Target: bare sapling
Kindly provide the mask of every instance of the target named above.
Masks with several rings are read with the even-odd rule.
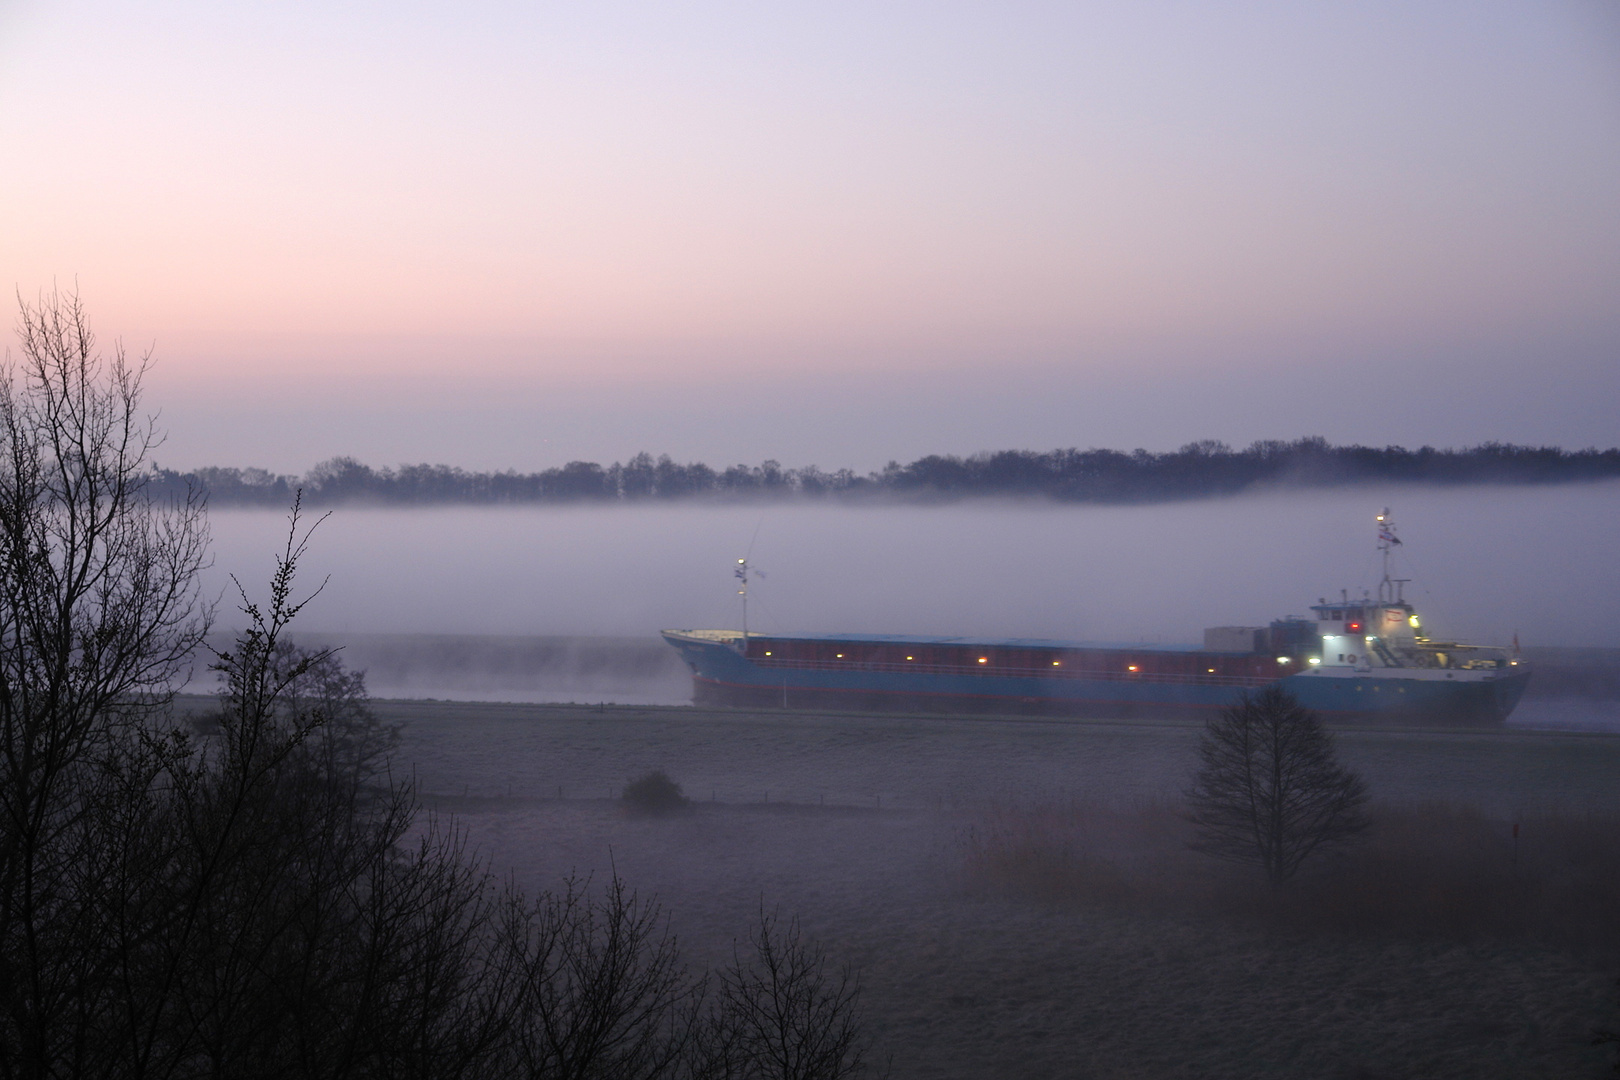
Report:
[[[1368,827],[1366,782],[1337,763],[1333,739],[1319,716],[1273,685],[1226,708],[1206,725],[1199,746],[1199,766],[1186,795],[1190,820],[1198,830],[1192,848],[1218,858],[1258,865],[1274,886],[1289,880],[1314,852],[1344,843]]]

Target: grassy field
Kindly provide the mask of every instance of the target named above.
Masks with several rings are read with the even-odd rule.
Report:
[[[695,709],[691,707],[571,706],[381,700],[375,706],[386,719],[406,725],[424,792],[444,796],[462,789],[496,795],[593,797],[615,795],[625,782],[651,768],[664,768],[694,795],[732,804],[767,801],[922,809],[1077,796],[1105,800],[1157,800],[1180,792],[1192,762],[1200,728],[1196,723],[1046,720]],[[1551,808],[1620,809],[1620,736],[1603,732],[1363,728],[1336,728],[1343,759],[1368,777],[1375,798],[1450,800],[1506,816]]]
[[[622,874],[637,890],[658,895],[691,963],[720,961],[761,905],[797,915],[836,957],[861,967],[870,1026],[897,1077],[1600,1077],[1613,1052],[1589,1045],[1592,1027],[1620,1025],[1615,871],[1620,834],[1620,736],[1516,731],[1341,730],[1342,757],[1368,777],[1382,817],[1372,840],[1275,901],[1185,849],[1174,805],[1193,761],[1197,725],[1013,720],[381,701],[377,711],[404,726],[404,759],[430,809],[454,814],[492,867],[540,890],[569,874]],[[695,800],[691,813],[663,819],[628,816],[616,799],[626,782],[654,767],[670,773]]]

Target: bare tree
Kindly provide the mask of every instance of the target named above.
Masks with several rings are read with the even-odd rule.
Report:
[[[652,1080],[682,1077],[686,1051],[704,994],[704,983],[687,972],[656,902],[643,902],[616,876],[597,896],[586,883],[568,880],[559,892],[542,894],[533,904],[509,895],[502,939],[510,970],[504,973],[513,982],[510,1069],[516,1076],[587,1080],[594,1077]]]
[[[106,768],[116,760],[150,771],[154,757],[134,751],[131,737],[167,703],[170,689],[208,625],[197,587],[209,540],[201,500],[191,495],[159,502],[147,491],[151,453],[161,439],[143,407],[141,385],[149,358],[130,359],[116,346],[110,358],[100,353],[78,297],[52,292],[31,305],[19,299],[20,356],[0,365],[0,1075],[29,1075],[42,1063],[78,1053],[100,973],[92,957],[75,954],[70,946],[96,930],[94,898],[115,849],[104,848],[108,801],[120,795]]]
[[[163,879],[153,883],[167,915],[124,980],[128,1010],[146,1020],[132,1031],[125,1058],[144,1075],[310,1076],[397,1075],[452,1077],[475,1075],[501,1038],[508,1015],[501,962],[488,947],[501,909],[487,871],[467,855],[457,831],[418,821],[418,805],[409,785],[386,774],[395,732],[374,721],[360,675],[346,672],[330,652],[310,653],[287,646],[284,631],[310,597],[296,598],[293,583],[308,540],[295,503],[287,542],[263,606],[242,595],[247,627],[215,663],[223,681],[216,733],[167,765],[168,785],[153,792],[163,807],[169,848]]]
[[[842,1080],[865,1075],[869,1046],[859,1017],[860,978],[848,967],[830,969],[824,951],[804,936],[796,917],[783,926],[776,917],[762,909],[746,955],[738,948],[731,965],[718,974],[717,1002],[711,1012],[701,1045],[705,1062],[699,1073],[720,1080]]]
[[[1318,716],[1280,688],[1273,685],[1226,708],[1206,725],[1199,747],[1200,766],[1187,793],[1191,819],[1199,831],[1192,847],[1220,858],[1259,864],[1274,886],[1292,877],[1306,858],[1320,848],[1344,842],[1367,827],[1365,781],[1337,764],[1332,737]]]

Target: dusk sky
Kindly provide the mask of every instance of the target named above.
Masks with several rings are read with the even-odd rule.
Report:
[[[1613,0],[1209,3],[1117,2],[242,4],[11,1],[0,3],[0,279],[23,294],[77,287],[103,337],[157,355],[148,388],[171,436],[157,458],[167,465],[232,464],[298,472],[329,456],[526,469],[654,451],[717,464],[765,459],[865,470],[928,453],[1077,446],[1170,449],[1190,440],[1325,437],[1336,442],[1463,445],[1489,440],[1609,447],[1620,443],[1620,12]]]

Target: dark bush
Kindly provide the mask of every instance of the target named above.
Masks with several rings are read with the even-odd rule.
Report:
[[[661,770],[653,770],[628,784],[623,790],[622,799],[626,806],[632,813],[651,816],[665,816],[681,812],[689,808],[691,802],[683,793],[680,786]]]

